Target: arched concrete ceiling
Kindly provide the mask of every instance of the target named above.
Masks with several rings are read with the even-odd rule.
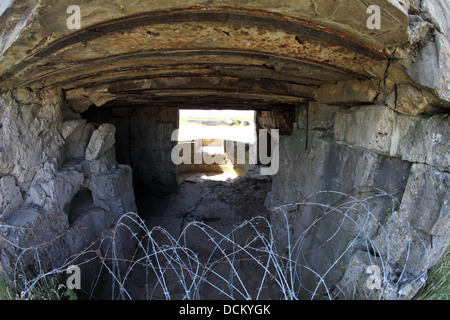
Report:
[[[17,86],[44,87],[58,86],[65,90],[67,98],[77,104],[149,104],[194,107],[206,104],[221,106],[251,106],[278,103],[294,103],[315,98],[312,91],[320,85],[341,81],[381,77],[387,63],[386,47],[405,40],[408,21],[404,8],[395,1],[310,1],[131,1],[80,1],[82,29],[68,30],[66,9],[74,1],[14,1],[0,18],[0,24],[10,26],[3,28],[2,53],[0,68],[1,90],[7,90]],[[382,8],[382,21],[386,26],[384,30],[370,30],[365,26],[368,15],[366,9],[372,2]]]

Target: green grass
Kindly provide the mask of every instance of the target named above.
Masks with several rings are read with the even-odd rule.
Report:
[[[446,251],[439,261],[432,269],[429,274],[428,278],[424,286],[418,293],[415,297],[416,300],[450,300],[450,252],[449,247],[446,250]]]
[[[3,300],[14,300],[16,299],[16,295],[14,293],[8,286],[4,280],[0,278],[0,301]]]
[[[75,292],[66,288],[63,286],[59,285],[55,277],[49,276],[42,278],[38,280],[30,291],[25,296],[23,293],[23,287],[21,290],[20,288],[15,290],[8,286],[8,285],[4,280],[0,278],[0,300],[60,300],[64,297],[70,300],[76,300],[77,296]]]

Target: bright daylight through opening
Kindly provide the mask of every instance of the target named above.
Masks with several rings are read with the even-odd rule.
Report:
[[[255,121],[255,112],[246,110],[179,110],[179,121],[178,144],[191,144],[192,154],[194,159],[196,154],[202,154],[202,159],[201,163],[197,163],[193,160],[190,164],[183,163],[180,167],[180,181],[197,182],[200,180],[212,180],[223,181],[229,179],[234,179],[242,175],[247,171],[245,166],[240,168],[237,162],[230,158],[230,150],[227,151],[226,145],[232,145],[239,144],[245,148],[246,152],[246,163],[248,163],[248,151],[251,145],[254,145],[256,140]],[[233,158],[235,153],[231,152]]]

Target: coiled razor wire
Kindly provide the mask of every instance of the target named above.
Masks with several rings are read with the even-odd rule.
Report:
[[[313,194],[304,201],[275,207],[268,216],[256,216],[235,226],[226,234],[201,221],[193,221],[185,226],[179,236],[174,236],[160,226],[148,227],[146,222],[134,212],[125,213],[118,221],[110,239],[102,238],[81,253],[68,258],[64,264],[51,270],[45,270],[41,267],[40,250],[53,244],[51,242],[32,247],[20,247],[0,235],[1,239],[21,251],[15,266],[14,280],[24,276],[20,261],[25,254],[34,253],[38,273],[32,279],[26,279],[23,285],[21,298],[30,298],[34,287],[43,278],[62,274],[83,255],[91,255],[82,263],[88,263],[96,260],[100,261],[101,268],[92,285],[89,297],[94,298],[94,292],[98,283],[108,278],[111,299],[134,299],[133,285],[128,284],[137,278],[146,293],[138,299],[239,299],[252,300],[272,298],[294,300],[306,297],[313,299],[321,298],[334,299],[338,295],[332,291],[333,283],[328,277],[345,256],[352,254],[355,243],[364,243],[370,263],[380,265],[382,284],[389,281],[391,257],[390,228],[377,219],[371,209],[371,200],[382,198],[392,201],[387,214],[391,215],[399,204],[394,195],[372,187],[370,191],[358,192],[351,194],[334,191],[323,191]],[[356,231],[346,246],[323,272],[314,269],[305,257],[309,254],[332,242],[343,229],[344,224],[349,222]],[[332,214],[341,219],[334,233],[319,246],[312,249],[306,245],[308,237],[321,221]],[[303,209],[308,207],[319,209],[320,214],[297,237],[292,235],[292,208]],[[417,238],[423,247],[427,266],[429,260],[427,246],[407,221],[409,235],[405,263],[396,283],[402,282],[409,259],[413,237]],[[125,231],[136,241],[136,249],[131,259],[121,258],[118,244]],[[367,229],[375,224],[384,235],[384,252],[371,237]],[[341,200],[332,205],[308,200],[322,194],[339,196]],[[282,240],[275,230],[274,217],[285,225],[277,224],[285,230]],[[106,242],[111,244],[110,253],[104,256],[99,248]],[[313,286],[305,286],[302,274],[308,270],[309,281]],[[423,278],[424,272],[415,278],[407,280],[413,283]],[[0,230],[14,227],[0,224]]]

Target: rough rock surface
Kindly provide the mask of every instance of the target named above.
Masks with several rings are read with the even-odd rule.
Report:
[[[411,39],[411,42],[421,42],[421,49],[420,53],[416,54],[412,63],[408,66],[407,73],[414,80],[424,86],[432,89],[436,92],[438,97],[446,101],[450,101],[450,77],[448,71],[450,67],[450,44],[449,40],[450,34],[450,24],[447,22],[450,21],[450,5],[448,1],[438,1],[427,0],[423,1],[412,1],[412,8],[415,9],[420,20],[427,22],[428,32],[418,39]],[[431,41],[426,41],[430,34],[432,35]]]
[[[105,124],[95,131],[93,126],[84,120],[61,121],[58,111],[60,107],[56,99],[46,107],[40,104],[19,106],[15,99],[10,97],[2,97],[2,144],[6,152],[1,163],[2,169],[10,174],[0,177],[0,240],[1,276],[11,279],[16,271],[17,258],[22,263],[21,267],[32,267],[36,263],[46,270],[60,266],[71,256],[79,255],[89,246],[103,238],[112,237],[110,230],[124,213],[136,211],[132,182],[132,171],[129,166],[121,165],[117,166],[114,156],[114,141],[115,126]],[[125,252],[133,246],[133,241],[118,238],[118,256],[126,257]],[[103,254],[107,254],[109,249],[104,249]],[[103,165],[99,171],[99,163]],[[90,160],[85,159],[86,153]]]
[[[334,137],[336,141],[360,147],[394,157],[399,157],[406,161],[428,164],[441,171],[449,171],[448,166],[450,159],[449,147],[450,125],[449,119],[442,115],[437,115],[429,117],[416,117],[400,115],[388,107],[381,105],[379,106],[367,106],[351,108],[336,114],[334,126]]]
[[[221,182],[208,180],[202,180],[196,183],[184,182],[176,193],[160,198],[153,197],[149,194],[140,195],[138,205],[139,210],[146,221],[146,227],[150,230],[155,227],[161,227],[177,240],[184,228],[194,221],[202,222],[216,232],[228,235],[239,225],[245,221],[257,216],[267,217],[270,213],[264,205],[264,199],[270,188],[271,182],[269,177],[257,175],[253,177],[249,176],[232,181]],[[150,288],[157,287],[156,279],[149,276],[144,268],[136,265],[125,286],[133,299],[146,299],[148,292],[145,279],[149,277]],[[190,228],[186,235],[189,248],[199,257],[200,261],[207,261],[214,246],[205,236],[203,232],[197,232],[196,228]],[[248,290],[252,291],[258,287],[257,278],[253,272],[260,272],[247,267],[245,261],[235,263],[242,280],[247,286]],[[181,299],[185,295],[176,278],[166,277],[173,299]],[[223,295],[219,294],[217,290],[211,288],[207,285],[201,285],[205,288],[201,289],[202,299],[223,299]],[[156,231],[151,234],[160,245],[168,243],[167,238]],[[153,299],[164,299],[165,295],[160,289],[151,292]],[[239,235],[236,231],[236,237],[243,237],[233,239],[238,243],[242,244],[246,243],[247,235]],[[106,285],[101,295],[109,295],[110,286]],[[228,243],[221,243],[221,248],[227,248]],[[219,265],[214,272],[222,272]],[[221,275],[227,277],[226,272]],[[275,297],[276,293],[271,298]]]
[[[102,124],[98,129],[94,131],[92,135],[86,150],[85,158],[89,161],[98,159],[101,156],[113,147],[115,143],[115,126],[108,124]]]
[[[1,121],[0,130],[0,152],[2,156],[0,158],[0,173],[13,175],[16,179],[22,191],[27,190],[33,180],[36,173],[45,161],[50,158],[55,156],[62,145],[64,141],[59,132],[59,127],[61,119],[60,107],[60,95],[56,92],[42,91],[40,101],[34,99],[32,103],[23,103],[16,98],[22,99],[20,95],[13,97],[9,94],[5,96],[0,97],[0,117]]]
[[[272,191],[267,199],[267,204],[272,207],[304,201],[309,201],[334,206],[338,205],[342,194],[336,197],[328,193],[316,194],[317,191],[339,191],[350,194],[365,194],[368,186],[382,190],[395,197],[397,201],[387,199],[370,203],[371,215],[376,218],[364,225],[364,236],[374,244],[375,252],[368,250],[366,244],[355,238],[361,230],[358,226],[342,222],[342,217],[333,215],[322,218],[323,210],[319,208],[292,208],[289,213],[294,239],[309,229],[304,245],[312,251],[305,256],[305,263],[319,274],[327,272],[327,284],[329,288],[336,284],[336,298],[385,299],[411,299],[426,279],[427,272],[438,260],[445,250],[450,240],[449,173],[449,119],[440,115],[429,117],[415,117],[399,114],[385,106],[361,106],[348,109],[318,104],[311,104],[320,111],[311,112],[309,121],[312,125],[307,136],[305,128],[306,120],[298,119],[299,128],[289,137],[282,137],[280,144],[280,171],[273,179]],[[367,267],[377,265],[382,271],[383,290],[372,290],[366,285],[369,278]],[[275,219],[273,223],[281,238],[285,236],[284,223]],[[306,278],[304,284],[314,287],[315,283]],[[317,293],[326,294],[322,287]],[[300,112],[300,118],[306,115]],[[342,224],[342,229],[335,228]],[[334,241],[327,241],[331,236]]]
[[[19,208],[23,201],[22,194],[19,188],[16,183],[16,179],[12,176],[7,175],[0,178],[0,209],[1,215],[7,215],[11,212]]]
[[[269,208],[306,199],[318,191],[336,191],[358,197],[364,194],[360,188],[382,189],[398,199],[392,203],[384,198],[371,204],[371,220],[364,226],[363,239],[353,240],[362,231],[351,222],[361,221],[355,212],[349,213],[348,220],[342,221],[340,216],[294,206],[289,211],[292,231],[274,217],[274,231],[283,239],[286,234],[301,235],[314,224],[303,244],[307,253],[304,262],[313,269],[303,275],[306,288],[312,286],[317,272],[321,274],[335,297],[406,299],[412,297],[448,244],[450,136],[450,45],[449,2],[445,0],[373,0],[381,9],[381,29],[369,29],[366,1],[348,0],[281,1],[179,0],[148,0],[123,4],[123,0],[99,1],[80,0],[82,29],[70,29],[67,24],[69,0],[9,0],[1,4],[0,22],[0,273],[11,278],[18,255],[27,267],[37,263],[37,252],[45,270],[60,265],[69,256],[78,254],[93,241],[102,238],[101,253],[111,259],[112,227],[125,212],[136,210],[131,167],[118,164],[115,153],[128,158],[141,182],[175,181],[178,173],[168,158],[173,141],[163,139],[177,127],[176,108],[227,108],[258,109],[260,127],[282,127],[280,170],[273,178],[271,191],[265,202]],[[194,188],[187,193],[181,189],[179,196],[199,195],[200,199],[188,206],[192,215],[167,215],[178,222],[169,225],[176,233],[191,217],[218,222],[219,212],[200,206],[208,202],[215,203],[230,216],[227,223],[239,218],[233,205],[219,198],[213,185],[206,196]],[[369,266],[377,266],[383,270],[383,290],[371,290],[367,285]],[[122,234],[114,244],[119,258],[126,258],[133,244]],[[91,106],[107,111],[112,121],[90,121],[86,118]],[[343,199],[321,192],[314,200],[338,206]],[[315,292],[322,297],[329,293],[323,286]],[[140,117],[150,110],[158,116]],[[167,206],[179,204],[176,197]],[[159,116],[160,122],[148,124]],[[116,144],[115,131],[121,139]],[[334,264],[346,248],[345,255]]]

